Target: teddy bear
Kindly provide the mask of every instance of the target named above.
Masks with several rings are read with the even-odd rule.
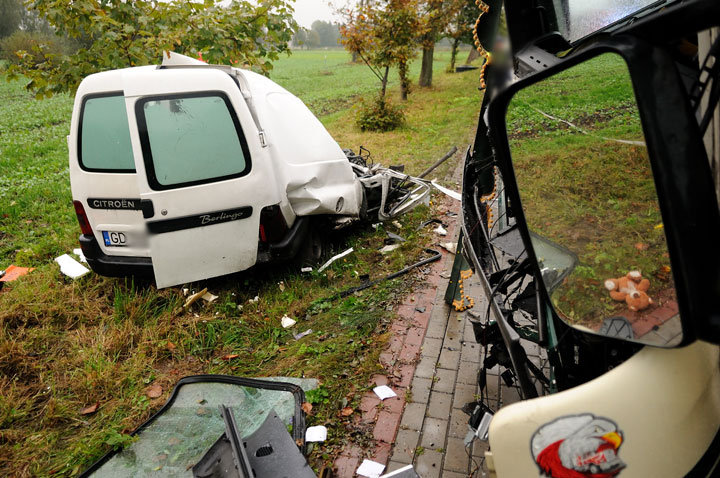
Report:
[[[640,271],[630,271],[623,277],[615,279],[607,279],[604,284],[612,299],[616,301],[625,301],[631,311],[636,311],[643,310],[653,303],[652,299],[646,293],[649,288],[650,284],[649,280],[643,278]]]

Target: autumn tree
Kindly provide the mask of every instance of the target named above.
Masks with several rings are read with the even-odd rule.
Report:
[[[454,6],[455,16],[448,24],[445,31],[445,36],[449,38],[451,42],[451,57],[448,71],[454,71],[458,50],[461,43],[469,44],[473,45],[473,31],[476,20],[480,11],[477,6],[475,0],[453,0],[456,5]]]
[[[462,3],[451,0],[423,0],[421,6],[421,15],[422,25],[418,30],[420,33],[420,42],[422,46],[422,59],[420,76],[418,84],[422,87],[428,87],[432,86],[433,59],[435,43],[445,30],[447,26],[456,16],[458,10]]]
[[[72,55],[51,53],[41,44],[28,51],[19,51],[20,63],[9,67],[9,78],[23,75],[30,80],[26,87],[40,97],[67,91],[74,91],[84,77],[97,71],[157,63],[164,51],[171,50],[191,56],[202,54],[203,59],[211,63],[227,63],[236,61],[267,73],[272,67],[272,62],[283,52],[289,52],[289,43],[296,26],[292,16],[291,0],[264,0],[256,3],[246,0],[236,0],[227,5],[217,0],[205,0],[201,3],[173,0],[168,1],[150,0],[127,1],[119,0],[34,0],[29,3],[30,8],[48,21],[58,35],[85,40],[82,47]]]

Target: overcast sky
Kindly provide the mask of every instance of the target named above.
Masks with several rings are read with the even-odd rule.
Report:
[[[340,21],[340,17],[335,14],[336,10],[350,4],[355,4],[355,0],[295,0],[295,20],[303,27],[309,28],[314,20],[335,21]]]

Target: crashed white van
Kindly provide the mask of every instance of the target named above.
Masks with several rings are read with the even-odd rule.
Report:
[[[298,98],[263,76],[237,68],[213,66],[169,52],[160,66],[146,66],[103,72],[84,78],[77,92],[68,142],[72,195],[82,233],[80,241],[83,252],[94,272],[112,276],[153,273],[159,288],[246,270],[257,263],[285,260],[296,255],[309,236],[309,217],[322,215],[358,217],[363,201],[363,188],[345,154],[321,124]]]

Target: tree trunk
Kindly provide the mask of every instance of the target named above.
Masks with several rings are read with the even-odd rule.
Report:
[[[427,47],[423,46],[423,52],[421,69],[419,83],[418,81],[419,86],[424,87],[430,87],[432,84],[432,70],[433,62],[434,46],[434,42],[431,46]]]
[[[480,56],[479,53],[475,47],[473,47],[470,51],[470,52],[466,60],[466,64],[469,64]]]
[[[386,92],[387,85],[389,72],[389,66],[386,66],[385,69],[382,81],[381,98],[382,99],[384,99]]]
[[[400,80],[401,92],[401,98],[404,102],[407,100],[409,89],[409,83],[410,83],[408,75],[408,68],[406,62],[401,62],[398,66]]]
[[[457,37],[453,42],[452,46],[450,64],[450,71],[454,73],[457,54],[460,41]]]
[[[352,54],[352,63],[357,63],[359,57],[357,52],[353,51]]]

